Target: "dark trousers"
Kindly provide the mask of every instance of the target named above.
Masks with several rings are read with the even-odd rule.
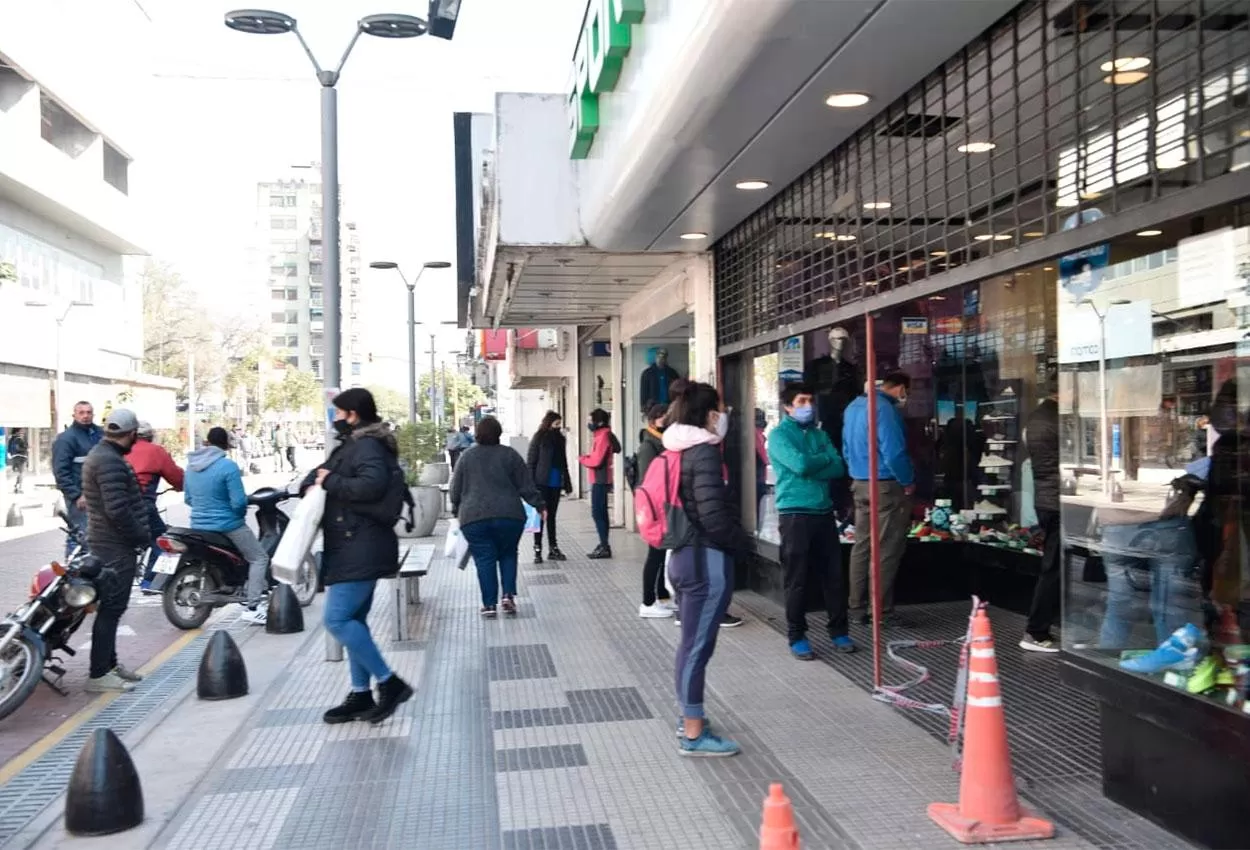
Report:
[[[76,501],[65,497],[65,509],[69,525],[78,531],[84,545],[88,522],[87,513],[77,507]],[[74,548],[73,542],[67,536],[64,556],[68,559]]]
[[[598,536],[600,547],[609,547],[608,488],[608,484],[595,483],[591,484],[591,512]]]
[[[667,600],[669,596],[664,579],[664,571],[666,551],[658,548],[649,548],[644,564],[643,577],[643,605],[649,606],[654,604],[658,599]]]
[[[838,530],[833,514],[787,514],[780,515],[781,561],[783,566],[788,640],[792,644],[806,636],[806,591],[811,584],[818,584],[821,588],[828,616],[828,630],[831,638],[847,635],[847,588],[843,574]]]
[[[560,487],[540,487],[540,492],[544,500],[546,512],[544,523],[550,550],[558,548],[557,539],[557,517],[562,491]],[[543,534],[541,530],[534,534],[535,551],[541,551]]]
[[[295,452],[295,447],[287,447],[285,451],[286,459],[290,466],[291,471],[295,471],[296,467]]]
[[[15,474],[15,480],[14,493],[23,493],[23,482],[26,463],[25,458],[13,458],[11,464]]]
[[[704,707],[705,672],[716,645],[720,623],[729,606],[733,592],[733,560],[720,550],[696,546],[673,551],[669,566],[670,575],[678,597],[681,637],[676,655],[675,674],[676,695],[683,718],[701,718],[705,716]]]
[[[151,534],[151,547],[144,575],[144,580],[150,582],[154,579],[155,575],[153,568],[161,553],[156,541],[167,529],[158,509],[155,499],[150,499],[148,503],[148,523]]]
[[[1044,533],[1043,553],[1041,571],[1038,577],[1026,627],[1027,633],[1038,640],[1050,636],[1050,629],[1060,613],[1061,599],[1061,526],[1059,511],[1038,509],[1037,516]]]
[[[97,552],[93,553],[104,562],[106,570],[111,570],[114,574],[104,573],[97,581],[98,598],[92,633],[92,643],[90,651],[90,678],[98,678],[107,674],[117,665],[116,644],[117,629],[121,618],[128,606],[136,569],[136,558],[132,552]]]
[[[524,521],[506,518],[495,518],[475,522],[462,526],[461,531],[468,544],[475,563],[484,607],[493,607],[499,602],[500,583],[504,597],[514,597],[517,591],[518,546],[524,532]]]
[[[462,449],[452,449],[448,450],[450,469],[454,471],[456,465],[463,451]]]

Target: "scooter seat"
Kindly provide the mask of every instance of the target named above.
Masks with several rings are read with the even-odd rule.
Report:
[[[194,540],[206,545],[224,549],[231,552],[237,552],[236,548],[228,536],[222,533],[198,529],[170,527],[166,533],[187,539]]]

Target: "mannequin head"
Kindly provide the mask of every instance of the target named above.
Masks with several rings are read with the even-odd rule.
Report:
[[[854,341],[848,331],[842,327],[833,327],[828,333],[828,339],[830,346],[830,356],[835,361],[853,362],[855,358]]]
[[[667,364],[668,353],[666,349],[660,348],[655,351],[655,365],[660,368],[664,368]]]

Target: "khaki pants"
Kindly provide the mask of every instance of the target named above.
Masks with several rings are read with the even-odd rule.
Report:
[[[894,584],[905,549],[910,515],[910,499],[897,481],[878,481],[878,496],[881,594],[883,614],[892,611],[894,604]],[[855,509],[855,542],[852,548],[850,570],[849,609],[853,617],[861,617],[870,609],[871,529],[870,486],[868,481],[856,480],[852,486]]]

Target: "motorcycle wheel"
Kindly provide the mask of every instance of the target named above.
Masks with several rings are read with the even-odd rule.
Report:
[[[44,663],[44,652],[42,644],[28,640],[25,636],[19,635],[5,649],[0,661],[0,720],[18,709],[32,694],[41,680]],[[19,628],[16,624],[10,623],[0,627],[10,629]]]
[[[169,578],[163,591],[162,602],[165,615],[171,624],[180,629],[189,630],[201,627],[211,615],[214,606],[210,604],[188,605],[187,594],[192,593],[204,594],[216,590],[216,583],[203,565],[191,563],[180,567],[174,575]]]
[[[312,603],[318,591],[318,565],[315,556],[310,553],[306,556],[299,572],[297,581],[292,588],[301,607],[306,607]]]

